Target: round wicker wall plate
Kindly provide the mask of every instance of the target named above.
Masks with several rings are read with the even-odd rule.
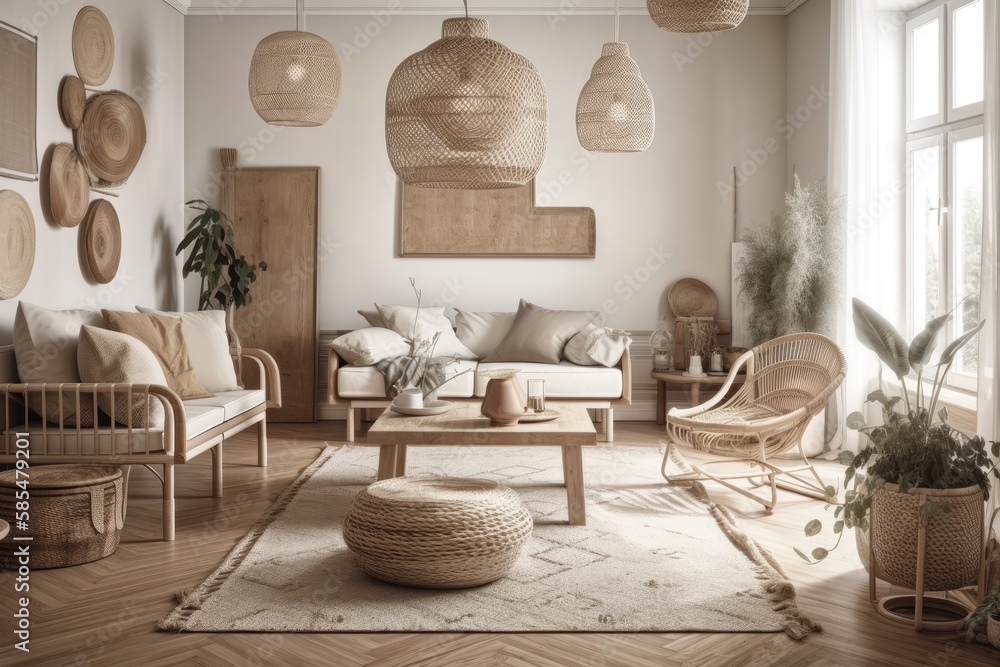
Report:
[[[60,143],[54,148],[50,166],[48,186],[51,213],[55,222],[64,227],[75,227],[83,220],[87,213],[90,195],[89,179],[85,166],[73,146],[67,143]]]
[[[668,293],[668,302],[674,315],[678,317],[714,317],[718,307],[718,298],[714,291],[706,284],[696,279],[686,278],[676,282],[670,289]]]
[[[16,296],[24,289],[32,270],[35,254],[35,227],[33,215],[27,202],[21,195],[12,190],[1,190],[0,195],[0,299],[8,299]]]
[[[68,75],[62,81],[60,93],[60,110],[64,123],[73,130],[78,129],[82,122],[87,100],[85,87],[83,82],[79,77]]]
[[[118,216],[112,204],[106,200],[100,199],[93,202],[90,207],[84,229],[86,253],[89,267],[94,278],[101,284],[108,284],[115,276],[119,266],[121,254],[121,230]]]
[[[141,157],[146,140],[146,128],[142,111],[137,102],[130,96],[118,90],[92,96],[88,101],[82,122],[75,135],[77,148],[84,160],[91,177],[92,184],[101,187],[116,187],[125,184]]]
[[[74,64],[79,76],[85,84],[93,86],[105,84],[113,67],[115,51],[113,31],[107,18],[102,11],[92,6],[86,6],[78,12],[74,23],[72,35],[72,47]]]

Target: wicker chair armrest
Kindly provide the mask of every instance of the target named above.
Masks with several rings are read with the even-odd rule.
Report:
[[[176,393],[165,385],[121,383],[0,383],[0,408],[4,413],[4,422],[9,430],[12,426],[10,418],[12,399],[23,405],[30,403],[28,397],[34,394],[42,397],[43,412],[46,394],[56,394],[62,401],[67,393],[75,395],[74,404],[82,397],[97,394],[122,395],[133,394],[146,394],[158,398],[165,411],[164,431],[167,435],[164,441],[164,450],[180,460],[186,455],[187,446],[185,413],[182,401]],[[43,414],[42,433],[86,433],[97,427],[67,426],[49,423]],[[149,431],[148,427],[112,426],[129,434]]]
[[[247,359],[256,364],[260,375],[260,389],[265,389],[267,408],[280,408],[282,404],[282,397],[280,371],[274,358],[264,350],[256,348],[242,348],[242,358]]]
[[[688,408],[672,408],[667,415],[674,418],[688,418],[702,414],[712,409],[721,403],[726,397],[739,374],[739,370],[753,358],[753,351],[751,350],[740,356],[733,364],[725,382],[717,393],[709,400],[699,405]],[[750,372],[748,368],[747,382],[750,382]]]

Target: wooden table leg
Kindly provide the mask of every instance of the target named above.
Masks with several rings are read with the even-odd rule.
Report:
[[[666,422],[666,382],[657,379],[656,384],[657,389],[656,422],[659,425],[664,425]]]
[[[581,446],[562,446],[562,452],[564,475],[564,480],[567,491],[568,512],[570,525],[586,525],[586,513],[583,478],[582,451]]]
[[[405,476],[406,472],[407,445],[396,445],[395,466],[395,477],[400,477]]]
[[[396,472],[397,468],[397,446],[393,445],[381,445],[380,452],[378,470],[378,480],[388,479],[397,476]]]
[[[697,407],[700,403],[700,387],[699,383],[695,382],[690,385],[691,387],[691,399],[692,407]]]

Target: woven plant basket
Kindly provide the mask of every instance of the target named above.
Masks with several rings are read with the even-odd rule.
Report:
[[[249,71],[249,93],[253,107],[263,120],[272,125],[307,127],[322,125],[330,118],[338,104],[342,88],[342,73],[340,59],[331,44],[320,36],[304,31],[295,30],[273,33],[259,42],[254,52]]]
[[[24,510],[17,507],[16,470],[0,472],[0,517],[9,522],[15,535],[33,537],[31,542],[0,542],[0,568],[18,570],[19,563],[15,551],[18,546],[30,543],[30,568],[35,569],[65,567],[89,562],[109,556],[117,549],[126,511],[125,492],[121,469],[113,466],[62,464],[30,467],[29,500],[27,530],[18,527],[15,514]]]
[[[594,152],[641,152],[648,148],[653,141],[655,122],[653,98],[648,87],[642,79],[638,66],[630,56],[628,45],[620,42],[603,44],[602,54],[593,67],[591,76],[581,91],[576,110],[576,126],[578,138],[582,147]]]
[[[991,646],[997,649],[1000,649],[1000,622],[992,617],[989,617],[987,623],[987,638]]]
[[[920,522],[919,509],[922,495],[939,507],[927,520],[924,566],[924,591],[947,591],[975,585],[979,582],[984,516],[983,492],[977,485],[956,489],[912,489],[907,493],[900,493],[896,484],[886,484],[873,492],[870,534],[874,536],[876,568],[875,576],[879,579],[909,589],[916,589],[918,531]],[[856,536],[859,555],[866,570],[871,572],[869,532],[858,530]]]
[[[449,589],[477,586],[503,577],[513,566],[532,530],[532,518],[514,491],[494,481],[466,478],[420,476],[395,478],[374,483],[358,494],[353,501],[344,523],[344,539],[363,569],[372,576],[392,583],[415,587]]]
[[[736,28],[746,16],[749,6],[749,0],[647,0],[647,8],[651,18],[661,29],[670,32],[688,33],[725,31]]]
[[[386,142],[389,159],[395,172],[405,184],[423,187],[466,189],[490,189],[523,186],[534,177],[544,160],[547,140],[547,98],[542,79],[531,62],[490,38],[487,20],[454,17],[443,22],[442,38],[402,61],[389,80],[386,97]]]

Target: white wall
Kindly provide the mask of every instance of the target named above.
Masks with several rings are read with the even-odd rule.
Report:
[[[40,184],[0,178],[0,189],[14,189],[27,199],[35,218],[36,250],[33,272],[23,292],[16,298],[0,302],[0,345],[10,343],[16,305],[21,299],[51,308],[100,307],[131,309],[136,303],[170,307],[180,304],[180,274],[172,252],[182,233],[183,173],[183,104],[184,86],[183,17],[160,0],[54,0],[46,3],[35,0],[4,0],[0,5],[0,20],[38,35],[37,100],[37,142],[43,185],[53,144],[72,141],[72,132],[61,123],[57,105],[59,86],[63,76],[75,73],[71,48],[72,27],[77,11],[88,3],[98,7],[108,16],[115,36],[116,55],[114,69],[103,89],[117,89],[133,94],[144,111],[148,141],[138,166],[119,198],[110,198],[119,215],[122,229],[122,259],[117,279],[108,285],[100,285],[87,278],[79,250],[79,227],[72,229],[58,227],[43,216]]]
[[[827,178],[829,147],[829,104],[831,0],[809,0],[793,11],[786,19],[787,47],[786,59],[787,131],[786,188],[791,190],[793,167],[804,184]]]
[[[441,16],[392,16],[380,26],[371,16],[309,16],[308,28],[340,47],[344,69],[344,96],[331,121],[321,128],[270,128],[254,113],[247,95],[247,71],[255,44],[268,33],[293,27],[291,16],[188,16],[185,21],[185,198],[218,198],[219,147],[238,147],[243,166],[318,165],[322,168],[321,239],[332,248],[320,271],[320,326],[326,330],[362,326],[355,310],[374,301],[412,303],[407,276],[416,277],[427,301],[439,300],[467,309],[514,310],[519,296],[555,308],[607,308],[609,323],[634,330],[654,329],[660,312],[667,312],[666,290],[677,279],[691,275],[703,279],[720,294],[719,317],[729,318],[732,197],[719,189],[731,181],[732,167],[779,134],[776,126],[786,114],[785,18],[751,16],[733,32],[697,37],[662,32],[645,16],[622,16],[621,40],[627,42],[656,98],[657,130],[653,147],[641,155],[586,155],[576,140],[574,118],[577,97],[604,42],[613,37],[611,16],[570,16],[552,26],[546,16],[491,17],[491,35],[536,64],[546,84],[549,98],[549,141],[547,157],[537,179],[538,202],[594,207],[598,226],[597,259],[402,259],[396,257],[396,191],[384,144],[384,92],[391,73],[402,59],[440,37]],[[740,189],[740,220],[766,220],[783,201],[785,160],[783,153],[756,168]],[[647,273],[646,264],[660,248],[672,255],[664,267]],[[188,306],[196,303],[196,287],[189,283],[185,291]]]

